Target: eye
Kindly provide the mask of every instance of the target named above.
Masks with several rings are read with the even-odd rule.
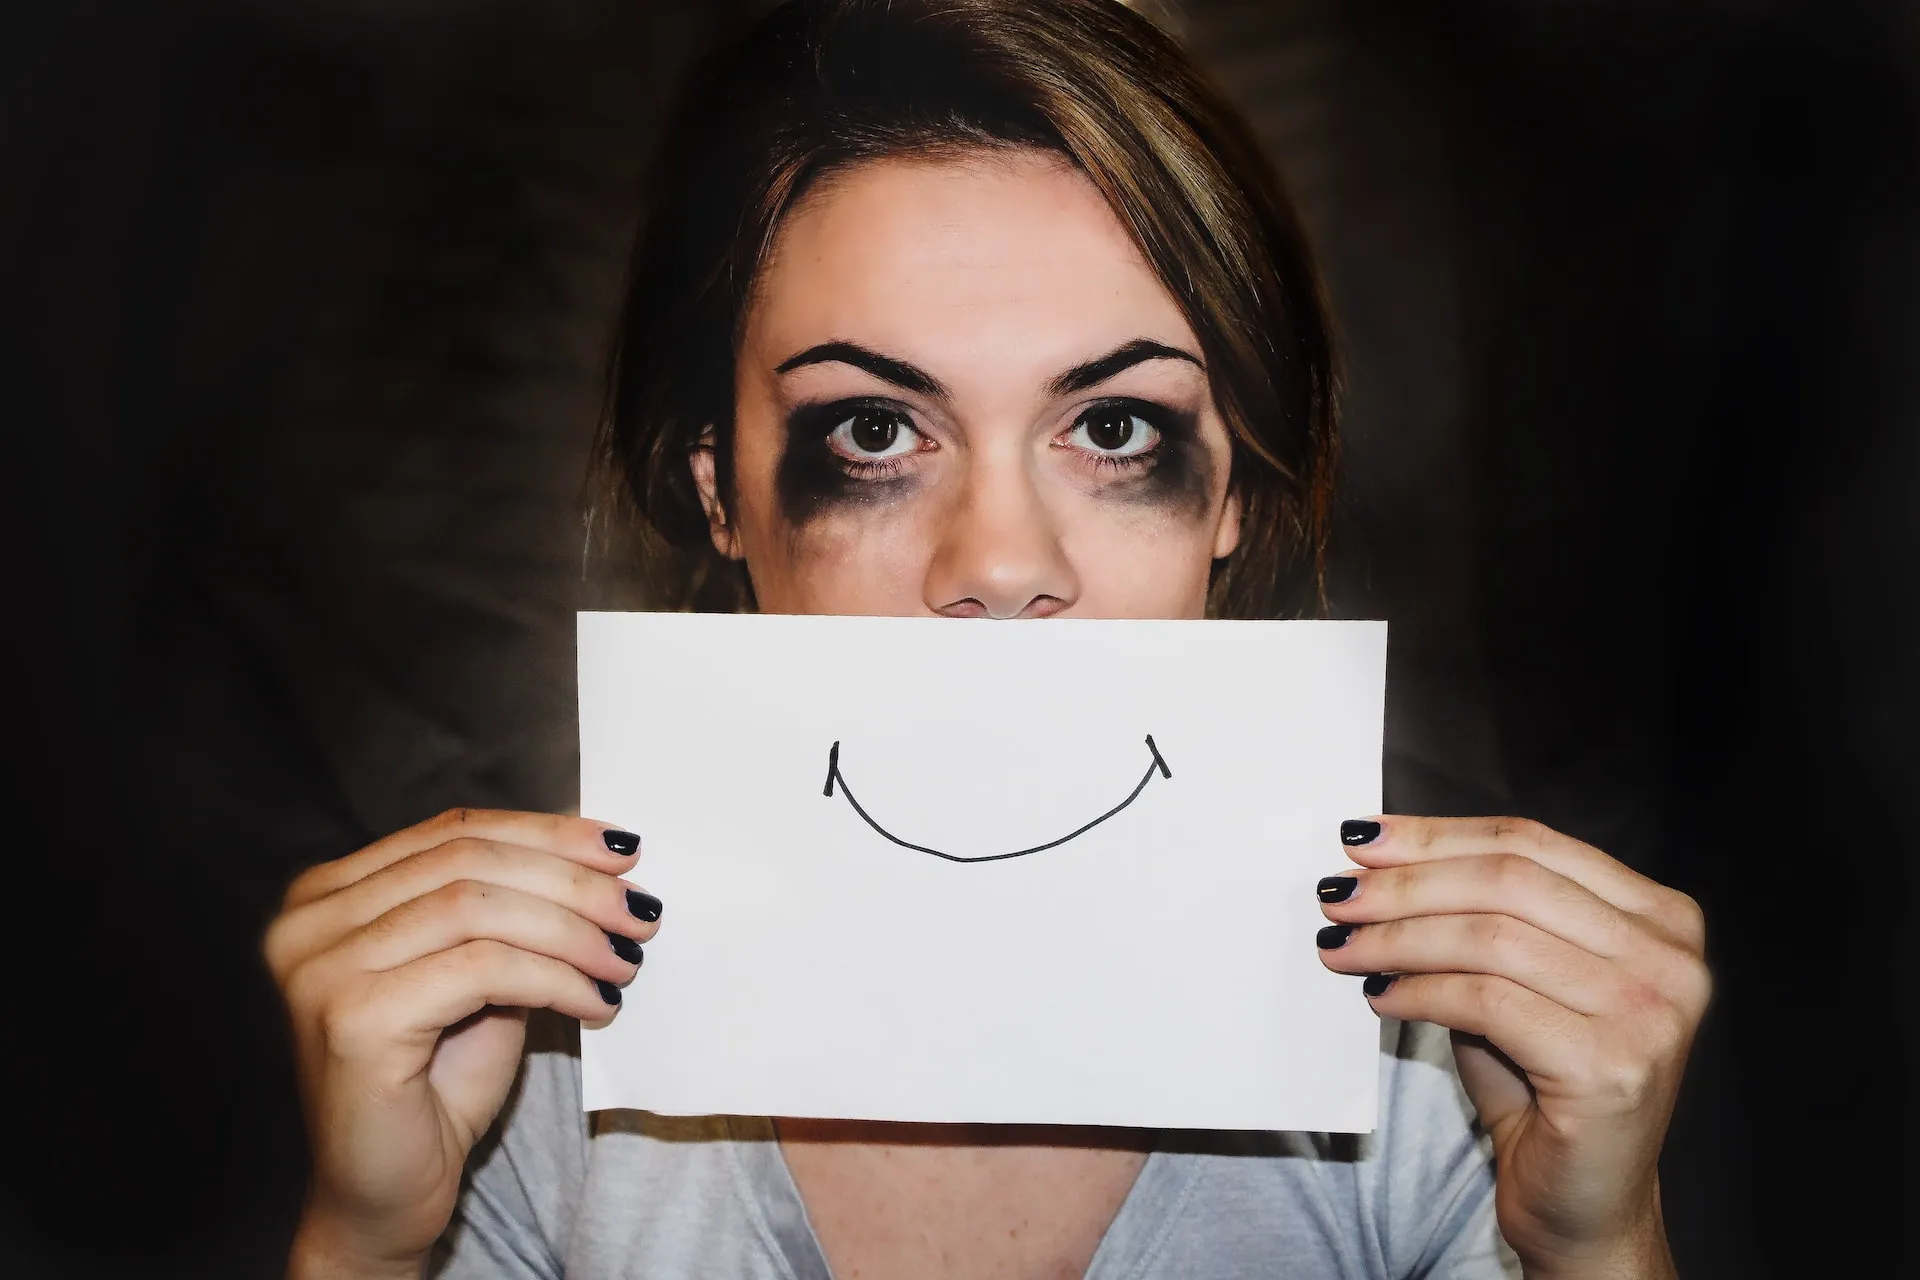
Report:
[[[1138,413],[1121,404],[1098,405],[1083,413],[1068,435],[1067,442],[1071,446],[1109,457],[1124,458],[1146,453],[1160,442],[1160,430]]]
[[[839,420],[827,436],[828,447],[845,457],[862,462],[895,458],[915,451],[921,443],[920,433],[900,413],[879,409],[860,409]]]

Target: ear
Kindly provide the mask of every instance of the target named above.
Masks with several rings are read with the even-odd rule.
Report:
[[[712,425],[702,428],[697,443],[689,450],[689,463],[709,524],[710,535],[715,549],[727,559],[740,560],[744,554],[735,528],[730,522],[718,488],[715,448],[715,435]]]
[[[1215,560],[1224,559],[1236,549],[1240,539],[1243,502],[1237,486],[1230,486],[1218,525],[1212,555]]]

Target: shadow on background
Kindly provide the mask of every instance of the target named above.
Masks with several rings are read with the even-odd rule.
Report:
[[[8,1275],[272,1276],[301,1194],[302,1145],[273,995],[253,955],[258,932],[293,872],[455,803],[567,809],[575,802],[571,611],[641,597],[583,566],[579,503],[602,343],[640,195],[636,177],[674,71],[726,6],[596,0],[398,6],[334,0],[262,6],[207,1],[168,7],[74,3],[11,17],[0,55],[0,281],[11,321],[0,354],[14,464],[8,553],[18,738],[5,1175],[0,1264]],[[1880,1273],[1912,1194],[1911,1033],[1914,722],[1920,454],[1920,23],[1861,3],[1186,0],[1169,17],[1256,117],[1316,233],[1349,349],[1350,461],[1335,606],[1393,621],[1388,794],[1402,811],[1527,813],[1596,843],[1706,904],[1720,985],[1666,1157],[1669,1219],[1687,1276]]]

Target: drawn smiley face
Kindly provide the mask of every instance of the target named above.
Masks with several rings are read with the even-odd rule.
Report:
[[[1150,734],[1144,737],[1151,759],[1144,774],[1126,797],[1107,811],[1063,836],[1045,843],[1005,853],[971,856],[953,854],[902,839],[881,826],[861,805],[848,786],[839,764],[840,741],[836,741],[830,746],[828,772],[822,795],[831,799],[837,785],[856,814],[883,838],[901,847],[955,863],[979,863],[1000,861],[1027,856],[1063,845],[1107,821],[1132,804],[1143,792],[1156,773],[1170,781],[1172,774]]]

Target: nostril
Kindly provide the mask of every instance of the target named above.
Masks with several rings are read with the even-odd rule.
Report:
[[[938,607],[937,611],[941,616],[960,618],[984,618],[992,616],[983,602],[973,598],[967,598]]]

